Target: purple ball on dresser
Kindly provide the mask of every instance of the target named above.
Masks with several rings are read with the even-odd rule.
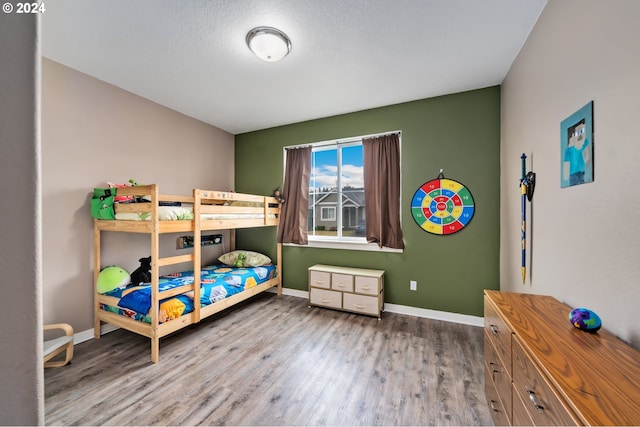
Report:
[[[579,329],[590,332],[595,332],[601,328],[602,322],[600,318],[596,313],[589,309],[585,308],[576,308],[571,311],[569,315],[569,319],[573,326]]]

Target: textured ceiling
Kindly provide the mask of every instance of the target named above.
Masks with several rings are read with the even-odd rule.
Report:
[[[500,84],[544,7],[546,0],[173,0],[58,0],[47,4],[47,10],[42,16],[42,52],[44,56],[234,134],[387,105]],[[263,62],[253,55],[245,43],[246,32],[257,26],[273,26],[285,32],[292,39],[292,52],[279,63]]]

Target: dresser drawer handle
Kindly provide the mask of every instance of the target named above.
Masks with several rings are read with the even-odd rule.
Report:
[[[361,310],[366,308],[366,306],[358,304],[354,304],[354,307]]]
[[[325,304],[329,303],[332,301],[329,299],[321,299],[321,302]]]
[[[536,398],[535,392],[526,387],[526,390],[529,395],[529,397],[536,410],[540,413],[542,413],[544,409],[544,407],[538,403],[537,399]]]
[[[495,334],[497,334],[499,332],[497,327],[496,326],[496,325],[491,324],[490,327],[491,331]]]
[[[499,412],[499,409],[494,406],[497,402],[493,400],[490,400],[490,406],[491,410],[493,410],[495,412]]]
[[[372,288],[367,286],[363,286],[362,289],[362,290],[366,290],[367,291],[372,289]]]
[[[337,286],[340,287],[345,287],[346,285],[342,283],[338,283]]]
[[[325,283],[324,281],[320,280],[316,280],[316,281],[315,283],[319,285],[321,285]]]
[[[496,383],[495,374],[500,372],[500,371],[494,368],[498,366],[497,365],[496,363],[490,362],[490,366],[492,369],[492,378],[494,383]]]

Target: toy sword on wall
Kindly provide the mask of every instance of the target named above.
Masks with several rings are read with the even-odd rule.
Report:
[[[521,255],[522,257],[521,264],[522,284],[524,285],[526,280],[526,200],[532,201],[532,199],[535,186],[535,173],[531,171],[526,174],[526,160],[527,156],[524,152],[521,157],[521,178],[520,182],[521,196]]]
[[[521,193],[521,252],[522,259],[521,262],[522,284],[525,285],[526,273],[526,154],[523,153],[521,157],[521,179],[520,183]]]

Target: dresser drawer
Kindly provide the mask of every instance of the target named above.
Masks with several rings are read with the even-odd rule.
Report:
[[[486,364],[485,365],[485,394],[490,411],[495,425],[499,426],[510,425],[509,418],[502,404],[495,386],[491,379],[491,374]]]
[[[310,304],[323,306],[332,308],[341,309],[342,307],[342,293],[335,291],[328,290],[315,288],[310,288],[309,298]]]
[[[379,286],[379,279],[375,277],[355,276],[355,292],[360,293],[373,295],[377,295],[380,291]]]
[[[485,339],[484,346],[486,371],[485,382],[493,382],[500,397],[502,405],[508,418],[511,419],[512,407],[511,393],[512,391],[512,381],[508,370],[499,358],[495,349],[488,336],[490,332],[485,329]]]
[[[516,394],[522,400],[529,416],[533,421],[535,425],[579,425],[567,408],[565,408],[560,399],[552,390],[548,383],[545,380],[542,373],[537,369],[533,361],[529,358],[517,339],[513,339],[513,377],[514,399]]]
[[[485,326],[490,343],[494,344],[495,352],[501,359],[504,355],[502,350],[508,342],[502,330],[505,324],[511,334],[511,360],[502,359],[504,363],[511,363],[512,390],[510,396],[505,396],[501,390],[494,388],[504,402],[509,397],[512,402],[511,422],[515,425],[583,425],[588,426],[611,425],[629,425],[640,426],[640,353],[603,328],[596,333],[588,333],[574,328],[568,321],[567,315],[572,311],[571,307],[551,296],[517,292],[504,292],[486,289],[485,294]],[[494,356],[487,350],[488,365]],[[487,380],[486,384],[492,384],[492,380]]]
[[[343,274],[331,273],[331,288],[339,291],[348,292],[353,292],[353,275]]]
[[[331,273],[327,272],[310,270],[309,274],[310,278],[310,286],[314,287],[330,289],[331,285]]]
[[[517,426],[532,426],[535,424],[533,420],[529,414],[526,408],[525,404],[522,400],[519,394],[514,390],[512,400],[512,404],[513,408],[512,413],[512,425]]]
[[[377,297],[352,294],[344,293],[344,301],[343,308],[346,310],[358,312],[378,316],[379,314],[379,309],[378,305],[379,301]]]
[[[511,376],[511,331],[504,322],[498,315],[492,305],[485,295],[484,304],[484,324],[485,330],[488,334],[490,339],[493,343],[503,364],[509,371],[509,376]]]

